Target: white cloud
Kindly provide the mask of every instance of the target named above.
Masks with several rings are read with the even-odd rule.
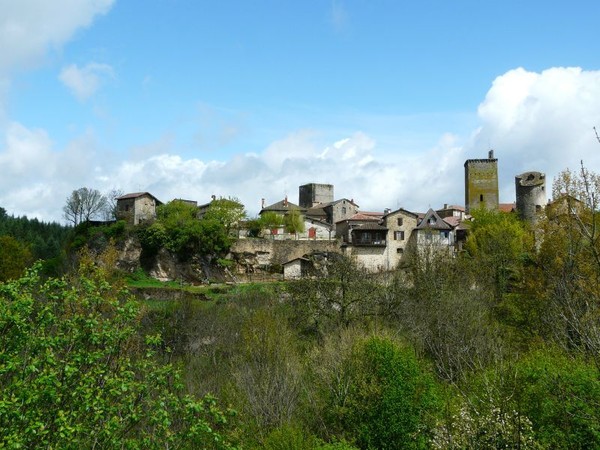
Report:
[[[27,68],[38,63],[49,49],[57,49],[72,37],[78,29],[89,26],[97,15],[106,14],[110,9],[114,0],[13,0],[0,0],[0,58],[0,74],[7,75],[14,70]]]
[[[469,157],[484,157],[490,147],[495,149],[495,155],[499,160],[501,201],[514,201],[514,176],[528,170],[538,170],[546,173],[549,182],[564,168],[577,168],[581,159],[590,170],[600,172],[600,146],[595,138],[593,127],[600,125],[600,71],[586,71],[576,67],[565,68],[557,67],[539,73],[527,71],[521,68],[509,71],[496,79],[479,108],[479,114],[482,124],[466,148]]]
[[[107,78],[114,78],[114,72],[111,66],[106,64],[101,64],[92,62],[81,68],[79,68],[76,64],[72,64],[62,69],[59,78],[71,91],[80,101],[84,101],[91,97],[99,88],[103,81]]]
[[[87,186],[106,191],[115,187],[131,192],[146,189],[164,201],[183,197],[205,203],[212,195],[237,196],[252,214],[259,212],[261,198],[272,204],[287,195],[291,201],[297,202],[299,185],[311,182],[335,184],[335,198],[353,198],[363,210],[404,207],[415,212],[440,207],[445,203],[462,203],[464,199],[464,161],[469,158],[485,158],[489,148],[493,147],[499,160],[501,201],[512,201],[514,197],[514,176],[528,170],[546,171],[548,182],[561,170],[567,167],[576,168],[582,158],[591,171],[600,172],[600,146],[593,132],[593,125],[600,127],[600,71],[587,71],[576,68],[554,68],[538,73],[517,69],[498,76],[478,109],[480,124],[466,143],[451,132],[440,135],[436,144],[416,152],[415,148],[382,146],[374,136],[359,132],[324,141],[322,135],[314,130],[297,130],[265,146],[264,151],[237,155],[226,161],[177,156],[176,140],[166,136],[153,143],[134,149],[126,161],[99,152],[93,133],[86,133],[69,144],[66,149],[55,149],[49,135],[42,130],[33,130],[14,123],[9,128],[4,143],[0,143],[0,167],[4,168],[0,182],[0,204],[10,212],[60,220],[63,201],[73,189]]]

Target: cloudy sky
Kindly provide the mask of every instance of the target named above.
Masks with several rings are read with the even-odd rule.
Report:
[[[335,184],[335,198],[353,198],[364,211],[402,207],[416,211],[464,202],[464,160],[485,157],[491,147],[499,161],[501,202],[514,201],[514,176],[530,169],[546,172],[549,182],[564,168],[577,168],[582,160],[590,170],[600,172],[600,147],[592,127],[600,127],[600,3],[596,0],[549,1],[493,0],[365,1],[361,0],[255,1],[145,0],[0,0],[0,206],[13,214],[63,222],[62,208],[69,193],[80,187],[129,192],[149,191],[165,202],[179,197],[205,202],[213,195],[238,197],[254,216],[263,197],[270,204],[287,196],[297,203],[298,185],[312,182]]]

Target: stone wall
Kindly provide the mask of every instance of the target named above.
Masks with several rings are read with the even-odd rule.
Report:
[[[342,253],[340,247],[340,242],[336,240],[329,241],[321,240],[289,240],[253,239],[238,239],[230,249],[230,257],[237,263],[236,271],[239,273],[245,273],[254,271],[264,270],[268,267],[281,266],[290,260],[315,253],[326,252]]]

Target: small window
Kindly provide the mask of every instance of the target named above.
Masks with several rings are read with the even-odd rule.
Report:
[[[403,248],[397,248],[397,252],[398,254],[402,254],[404,250]]]
[[[347,212],[346,207],[342,207],[342,214],[345,215],[346,215]]]
[[[394,239],[397,240],[404,240],[404,231],[395,231],[394,234]]]
[[[483,199],[483,194],[480,194],[480,202],[483,202],[484,198]]]
[[[397,224],[398,226],[402,226],[403,224],[403,218],[398,218],[397,220]]]

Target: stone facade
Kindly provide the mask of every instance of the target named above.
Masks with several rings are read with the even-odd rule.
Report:
[[[387,245],[387,260],[386,269],[389,270],[396,268],[408,252],[409,242],[411,242],[413,231],[418,226],[418,215],[403,209],[399,209],[389,213],[384,216],[384,222],[388,230]]]
[[[301,208],[311,208],[315,205],[329,203],[334,201],[334,186],[330,184],[325,184],[309,183],[299,187],[299,204]]]
[[[478,208],[497,209],[499,204],[498,173],[498,160],[494,158],[493,150],[490,150],[488,159],[471,159],[466,161],[464,165],[465,171],[465,201],[466,213],[468,214],[473,210]]]
[[[156,217],[156,207],[162,204],[158,199],[148,192],[143,192],[139,193],[135,193],[127,194],[117,198],[117,211],[116,215],[118,220],[124,220],[133,225],[135,225],[152,220]]]

